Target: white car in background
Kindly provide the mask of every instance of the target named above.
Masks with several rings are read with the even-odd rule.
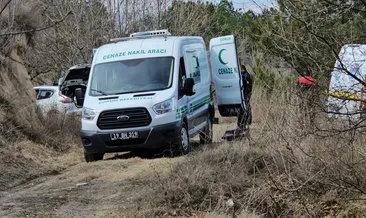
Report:
[[[75,93],[78,92],[85,93],[86,87],[88,80],[90,69],[90,64],[78,64],[70,68],[64,77],[59,79],[58,86],[38,86],[34,88],[37,94],[37,99],[36,104],[43,114],[47,114],[51,112],[55,112],[63,114],[65,113],[68,114],[72,113],[81,115],[83,103],[83,99],[79,99]]]
[[[58,86],[38,86],[33,88],[36,92],[37,97],[36,104],[38,108],[42,114],[46,115],[50,113],[64,113],[77,112],[79,109],[81,112],[81,107],[80,109],[74,104],[73,99],[61,94]]]

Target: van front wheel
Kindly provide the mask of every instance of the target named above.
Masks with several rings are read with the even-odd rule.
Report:
[[[180,155],[188,154],[191,150],[190,141],[187,127],[186,123],[182,123],[182,125],[180,129],[178,139],[175,146],[175,155]],[[177,153],[178,151],[178,154]]]
[[[89,153],[85,151],[84,150],[84,155],[86,162],[93,162],[101,160],[103,160],[104,154],[105,153]]]

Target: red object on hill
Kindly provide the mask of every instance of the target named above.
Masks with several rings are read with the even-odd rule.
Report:
[[[312,87],[316,86],[316,82],[314,78],[312,76],[308,75],[304,76],[302,76],[298,77],[298,80],[299,84],[307,86]]]

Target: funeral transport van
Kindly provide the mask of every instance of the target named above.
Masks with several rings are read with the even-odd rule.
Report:
[[[133,33],[129,37],[112,39],[110,43],[100,47],[95,51],[83,104],[81,136],[86,161],[94,161],[103,159],[104,154],[110,152],[132,151],[142,149],[157,149],[168,148],[172,151],[186,154],[191,150],[190,139],[198,134],[201,143],[210,143],[212,139],[212,127],[214,115],[213,89],[219,89],[221,94],[217,95],[220,108],[229,109],[241,104],[240,78],[235,46],[234,36],[218,37],[211,42],[210,60],[215,59],[214,64],[210,64],[203,37],[189,36],[173,36],[166,30]]]

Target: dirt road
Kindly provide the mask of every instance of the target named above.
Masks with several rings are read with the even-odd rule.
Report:
[[[70,168],[58,175],[49,176],[37,179],[26,184],[4,192],[0,193],[0,217],[8,216],[11,217],[31,217],[35,216],[40,217],[71,217],[75,216],[79,217],[102,216],[132,216],[131,212],[138,210],[133,200],[138,199],[138,192],[139,188],[138,179],[141,175],[148,176],[164,169],[169,169],[169,165],[179,160],[179,158],[160,158],[147,159],[139,157],[131,157],[128,155],[124,155],[93,163],[81,163]]]
[[[178,157],[172,158],[148,156],[135,156],[130,153],[106,156],[105,160],[92,163],[87,163],[82,160],[81,148],[78,154],[80,159],[79,163],[70,167],[56,175],[50,175],[33,180],[21,185],[0,193],[0,217],[90,217],[94,216],[99,217],[134,217],[140,206],[136,203],[141,196],[149,190],[142,190],[146,187],[142,184],[144,179],[161,173],[168,172],[171,167],[176,164],[185,157]],[[223,133],[222,129],[216,129],[214,136],[216,144]]]

